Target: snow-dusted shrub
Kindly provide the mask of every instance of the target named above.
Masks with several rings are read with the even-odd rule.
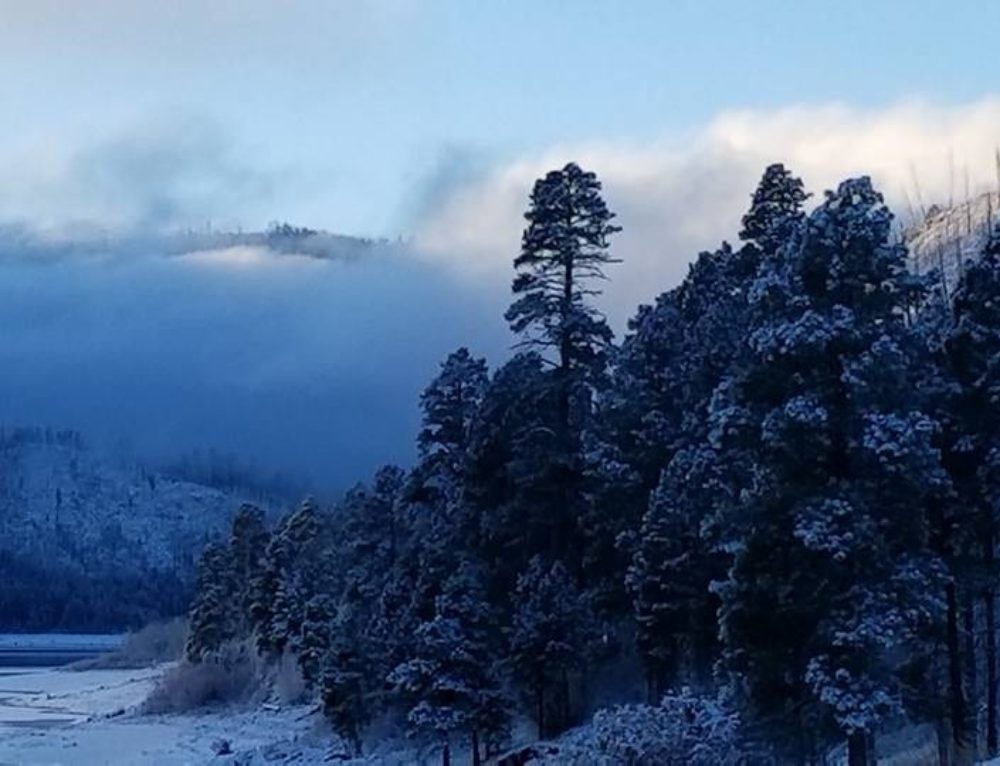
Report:
[[[739,717],[717,698],[697,695],[685,688],[675,693],[668,693],[659,705],[623,705],[596,712],[591,724],[579,730],[570,737],[556,760],[560,763],[585,764],[619,764],[631,766],[723,766],[740,763],[739,730]]]
[[[151,713],[183,712],[214,703],[236,702],[246,699],[253,689],[258,677],[257,663],[254,654],[245,641],[226,644],[197,663],[183,661],[167,670],[161,677],[143,705],[144,712]]]
[[[274,670],[274,679],[273,683],[274,691],[279,701],[286,704],[300,702],[305,696],[308,689],[296,656],[286,652],[281,655]]]
[[[180,617],[151,623],[136,631],[127,634],[122,644],[118,649],[95,658],[74,663],[71,669],[78,670],[130,668],[143,668],[163,662],[177,661],[182,657],[187,635],[187,619]]]

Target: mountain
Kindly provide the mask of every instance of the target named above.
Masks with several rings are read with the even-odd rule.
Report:
[[[1000,217],[1000,192],[986,192],[968,201],[947,207],[932,205],[926,213],[922,222],[907,229],[904,233],[904,240],[908,247],[915,267],[921,274],[936,268],[944,275],[946,288],[950,291],[954,287],[963,264],[967,261],[977,257],[988,236],[990,230]]]
[[[252,499],[276,512],[281,502],[247,489],[223,490],[151,471],[140,465],[111,460],[88,448],[78,433],[45,429],[0,430],[0,590],[0,629],[113,629],[185,610],[197,558],[206,542],[226,535],[231,517],[240,503]]]

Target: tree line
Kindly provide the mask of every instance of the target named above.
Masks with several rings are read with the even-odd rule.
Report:
[[[518,340],[514,354],[495,371],[464,347],[449,355],[422,396],[418,460],[409,471],[387,465],[328,510],[307,501],[272,530],[250,505],[238,511],[229,543],[209,547],[202,558],[187,655],[197,663],[231,639],[250,639],[267,658],[292,653],[337,731],[359,748],[365,725],[388,711],[402,712],[414,734],[439,745],[445,762],[459,736],[470,745],[475,762],[505,745],[513,714],[530,715],[541,737],[553,736],[581,720],[597,670],[636,656],[641,662],[650,703],[683,686],[714,695],[737,714],[747,762],[814,763],[837,742],[845,742],[851,766],[873,763],[876,734],[905,720],[935,724],[943,762],[963,763],[998,752],[995,543],[1000,495],[1000,237],[994,233],[948,295],[936,274],[915,274],[883,198],[867,177],[845,180],[807,212],[804,184],[779,163],[766,169],[742,223],[738,245],[699,254],[682,283],[637,310],[619,344],[596,304],[619,229],[595,175],[571,163],[535,182],[506,318]]]

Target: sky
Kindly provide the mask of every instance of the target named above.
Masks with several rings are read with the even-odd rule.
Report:
[[[787,162],[817,195],[847,175],[870,173],[904,220],[924,205],[996,185],[992,151],[1000,140],[1000,100],[993,37],[1000,24],[1000,4],[972,1],[658,1],[274,0],[89,0],[0,0],[0,311],[7,321],[0,347],[0,420],[77,426],[158,454],[213,446],[338,487],[385,460],[409,460],[419,391],[446,352],[463,343],[497,361],[509,347],[501,316],[531,180],[571,159],[597,171],[623,231],[614,246],[624,262],[614,274],[603,305],[618,330],[637,305],[678,282],[696,253],[732,236],[758,176],[768,162]],[[275,220],[407,243],[366,261],[301,262],[257,253],[251,258],[167,258],[160,238],[184,229],[260,229]],[[70,246],[107,242],[104,258]],[[29,246],[39,238],[60,243],[54,251]]]

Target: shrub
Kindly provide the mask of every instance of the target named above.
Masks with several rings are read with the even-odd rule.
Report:
[[[207,705],[245,701],[254,688],[257,675],[257,664],[252,652],[244,642],[227,644],[198,663],[183,661],[168,670],[163,674],[143,705],[144,713],[167,713],[184,712]]]
[[[668,693],[659,705],[621,705],[596,713],[590,726],[583,728],[570,737],[565,748],[560,748],[558,763],[623,764],[630,766],[721,766],[739,763],[741,759],[739,743],[739,718],[720,699],[692,694],[687,688],[677,693]]]
[[[300,702],[306,697],[307,685],[296,657],[288,652],[282,654],[275,668],[273,684],[274,691],[279,701],[285,704]]]
[[[187,636],[188,624],[186,619],[178,617],[170,620],[152,623],[136,631],[127,634],[120,648],[96,658],[81,661],[73,664],[71,669],[78,670],[105,669],[130,669],[147,667],[163,662],[177,661],[182,657]]]

